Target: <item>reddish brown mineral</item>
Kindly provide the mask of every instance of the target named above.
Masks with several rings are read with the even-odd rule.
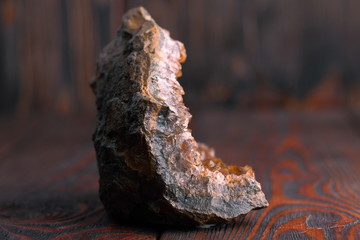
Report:
[[[98,119],[96,131],[93,136],[100,176],[100,197],[108,213],[119,220],[182,225],[197,225],[217,223],[229,223],[246,214],[251,210],[269,206],[260,185],[254,178],[254,173],[250,167],[228,166],[214,156],[214,150],[195,141],[188,127],[191,116],[183,102],[182,96],[184,92],[176,78],[181,75],[181,62],[185,61],[186,55],[183,44],[170,38],[169,32],[159,27],[144,8],[140,7],[128,11],[123,18],[123,24],[116,37],[103,51],[98,61],[96,76],[92,84],[97,100]]]

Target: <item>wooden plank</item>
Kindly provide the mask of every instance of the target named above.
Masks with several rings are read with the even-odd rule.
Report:
[[[355,0],[339,1],[309,1],[296,0],[291,3],[274,1],[200,0],[193,1],[173,0],[154,0],[150,1],[138,0],[51,0],[16,1],[10,0],[1,0],[0,6],[0,113],[16,112],[20,115],[30,115],[34,111],[53,112],[65,114],[81,111],[93,111],[94,96],[87,84],[95,72],[96,59],[100,51],[115,35],[116,31],[120,26],[123,13],[130,8],[141,5],[146,7],[159,25],[169,30],[174,38],[184,42],[189,57],[184,65],[181,81],[187,92],[186,99],[190,107],[200,109],[203,105],[239,108],[270,108],[274,107],[301,108],[330,108],[341,107],[346,104],[356,109],[360,107],[360,72],[358,67],[360,18],[358,12],[360,2]]]
[[[24,120],[17,120],[9,119],[0,121],[0,176],[0,239],[156,239],[158,231],[137,226],[121,226],[115,223],[108,218],[98,197],[98,176],[95,157],[91,141],[91,135],[95,121],[94,117],[85,117],[74,119],[68,119],[43,117]]]
[[[161,229],[161,239],[304,239],[360,239],[360,161],[360,143],[359,132],[354,130],[346,114],[341,112],[307,113],[262,112],[240,113],[217,111],[206,113],[195,113],[193,125],[195,137],[214,147],[227,163],[243,165],[248,164],[253,166],[270,204],[269,208],[252,212],[236,224],[218,226],[212,229],[191,229],[183,230]],[[39,116],[27,119],[0,119],[0,239],[14,238],[19,239],[78,239],[82,238],[101,239],[152,239],[159,238],[159,230],[140,226],[127,226],[116,223],[108,218],[98,198],[98,176],[91,138],[95,120],[94,116],[86,116],[75,118],[43,117]]]
[[[269,207],[249,214],[237,224],[219,226],[212,229],[202,229],[186,231],[182,230],[170,230],[163,233],[160,239],[311,239],[360,239],[360,178],[358,173],[360,169],[360,139],[343,113],[293,113],[289,114],[281,113],[274,114],[264,113],[245,114],[219,113],[202,114],[194,124],[194,133],[214,147],[227,162],[241,165],[248,164],[254,167],[258,179],[261,183],[270,203]]]

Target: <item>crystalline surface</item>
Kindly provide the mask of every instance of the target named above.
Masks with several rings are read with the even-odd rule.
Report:
[[[184,225],[196,225],[231,222],[254,209],[269,206],[260,185],[255,179],[251,167],[228,166],[214,156],[214,150],[195,141],[188,127],[191,116],[183,102],[182,96],[184,92],[177,79],[181,74],[181,62],[185,61],[186,55],[183,44],[172,39],[167,31],[159,27],[144,8],[140,7],[128,11],[123,18],[123,25],[116,37],[103,51],[98,61],[97,73],[91,85],[97,97],[98,123],[93,138],[96,151],[100,176],[100,197],[108,213],[118,219],[129,221]]]

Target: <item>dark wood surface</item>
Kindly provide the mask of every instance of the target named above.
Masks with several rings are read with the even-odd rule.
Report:
[[[187,50],[188,58],[184,65],[181,81],[187,93],[186,99],[190,107],[199,109],[203,106],[244,109],[277,107],[298,108],[325,108],[349,105],[355,108],[360,108],[360,33],[360,0],[343,0],[339,1],[319,0],[314,1],[294,0],[290,4],[286,1],[275,1],[253,0],[249,1],[229,0],[85,0],[0,0],[0,114],[11,112],[21,115],[30,115],[33,111],[52,112],[66,114],[93,111],[94,98],[88,84],[95,72],[96,60],[101,50],[115,35],[121,23],[121,17],[126,10],[141,5],[147,8],[159,25],[169,30],[174,38],[183,42]]]
[[[98,198],[98,176],[91,136],[95,123],[94,116],[66,118],[40,116],[24,119],[1,118],[0,124],[0,239],[315,239],[360,239],[360,133],[357,123],[344,112],[301,113],[297,112],[257,112],[245,113],[223,112],[196,113],[192,126],[195,137],[201,141],[205,141],[216,149],[219,155],[228,163],[243,165],[248,164],[254,167],[257,178],[261,183],[270,203],[270,207],[250,213],[238,223],[220,226],[210,229],[168,229],[139,226],[127,226],[114,222],[108,218]]]

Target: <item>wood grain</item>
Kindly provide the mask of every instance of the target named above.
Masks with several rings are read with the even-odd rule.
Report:
[[[95,154],[92,146],[91,139],[95,117],[90,117],[91,121],[83,117],[75,120],[44,117],[46,118],[34,118],[26,121],[6,120],[1,121],[0,176],[0,239],[155,239],[157,235],[156,230],[150,230],[143,227],[120,226],[109,219],[105,213],[98,197],[98,175],[96,167]],[[14,128],[19,130],[14,132]]]
[[[227,0],[223,1],[213,0],[76,0],[34,0],[30,2],[25,0],[1,0],[0,8],[0,113],[16,113],[20,115],[30,115],[35,111],[60,113],[64,115],[79,112],[91,112],[94,100],[88,84],[95,72],[96,60],[100,51],[114,36],[121,23],[121,17],[126,10],[141,5],[147,8],[159,25],[169,30],[174,38],[184,42],[189,57],[184,65],[181,81],[187,92],[185,98],[191,108],[201,109],[205,105],[212,107],[243,108],[271,108],[276,107],[293,108],[337,108],[347,104],[360,110],[360,71],[358,67],[360,52],[360,16],[357,11],[360,7],[360,2],[355,0],[332,1],[324,0],[311,1],[295,0],[290,5],[286,2],[257,0],[249,1]]]
[[[0,239],[251,239],[360,239],[360,136],[345,112],[310,112],[306,113],[290,112],[246,112],[240,113],[220,111],[195,114],[192,124],[193,131],[196,138],[214,147],[218,153],[227,163],[253,166],[270,204],[268,208],[252,212],[236,224],[219,226],[209,229],[173,229],[138,226],[128,226],[114,222],[108,218],[98,198],[98,175],[91,137],[95,124],[94,116],[67,118],[40,116],[27,119],[0,118]]]
[[[295,113],[288,114],[284,113],[226,114],[211,114],[203,115],[199,120],[206,119],[206,121],[196,124],[195,136],[197,132],[201,138],[206,136],[206,141],[216,149],[219,155],[235,164],[248,164],[254,166],[257,177],[262,184],[270,204],[269,208],[250,213],[242,220],[234,225],[222,226],[212,229],[189,231],[172,231],[164,232],[161,239],[314,239],[360,239],[360,178],[358,174],[360,167],[360,138],[350,125],[344,113],[309,113],[305,114]]]

